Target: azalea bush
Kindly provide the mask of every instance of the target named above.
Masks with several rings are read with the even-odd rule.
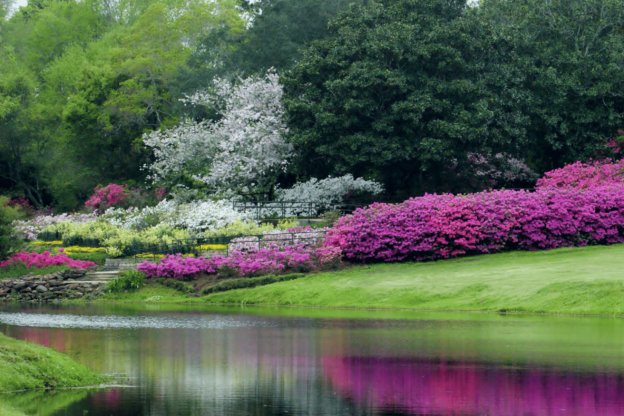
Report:
[[[298,201],[313,202],[327,208],[343,203],[344,199],[347,195],[378,195],[384,192],[383,185],[374,181],[361,178],[355,179],[350,173],[341,177],[330,177],[320,180],[312,178],[306,182],[298,183],[289,189],[276,188],[276,195],[279,201]]]
[[[205,258],[184,257],[180,254],[166,256],[157,264],[145,262],[138,266],[138,270],[144,273],[148,277],[167,277],[188,280],[192,279],[201,273],[212,274],[228,274],[232,271],[239,276],[257,276],[280,273],[289,271],[296,272],[305,272],[332,261],[339,260],[342,256],[338,248],[310,248],[299,245],[292,245],[284,247],[273,246],[252,250],[246,252],[238,251],[234,252],[228,257],[216,256]]]
[[[0,263],[0,267],[9,267],[20,263],[26,265],[28,269],[33,268],[39,269],[43,267],[58,266],[68,266],[72,268],[87,269],[96,266],[94,262],[75,260],[70,258],[65,254],[61,253],[53,256],[50,252],[47,251],[43,253],[36,253],[22,252],[14,254],[7,260]]]
[[[582,191],[552,187],[542,188],[535,192],[505,190],[462,195],[427,195],[417,198],[412,198],[400,204],[372,204],[338,220],[333,228],[327,232],[325,245],[340,248],[346,258],[364,261],[369,260],[395,261],[408,259],[419,260],[446,258],[467,254],[490,253],[513,249],[526,250],[550,249],[593,244],[612,244],[624,242],[624,185],[608,185],[589,188]]]
[[[578,161],[577,162],[549,172],[545,173],[543,178],[538,180],[536,186],[538,188],[553,187],[575,189],[584,189],[611,184],[617,185],[624,183],[624,159],[614,162],[608,159],[600,161],[592,161],[585,163]]]
[[[165,197],[166,193],[165,188],[158,188],[151,192],[147,191],[141,187],[135,188],[130,188],[126,185],[118,185],[112,183],[104,187],[100,186],[94,188],[94,194],[85,202],[85,206],[100,211],[104,210],[111,207],[142,207],[154,205]]]
[[[174,200],[164,200],[153,207],[147,207],[140,209],[132,207],[127,209],[119,208],[109,208],[100,218],[117,227],[139,230],[150,226],[161,225],[183,228],[194,234],[213,231],[236,223],[250,220],[250,215],[233,209],[231,202],[222,200],[217,201],[207,200],[200,200],[189,203],[180,203]]]

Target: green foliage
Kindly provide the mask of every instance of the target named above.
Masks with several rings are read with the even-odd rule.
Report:
[[[29,342],[15,340],[0,334],[0,376],[0,392],[5,392],[21,390],[28,390],[50,388],[73,387],[95,385],[105,382],[107,378],[94,373],[85,367],[75,362],[65,355]]]
[[[11,254],[12,250],[12,244],[13,240],[11,237],[12,232],[11,223],[17,213],[15,209],[8,207],[4,206],[3,201],[3,197],[0,197],[0,261],[6,259]]]
[[[239,221],[216,230],[204,233],[206,237],[236,236],[237,235],[262,235],[263,233],[278,230],[285,230],[296,227],[299,223],[294,219],[285,219],[279,221],[276,225],[269,223],[256,224],[255,222],[245,222]]]
[[[94,252],[92,253],[76,253],[68,254],[68,258],[69,257],[76,260],[86,261],[90,261],[95,263],[99,265],[104,265],[107,258],[111,258],[112,256],[105,252]]]
[[[144,284],[145,276],[143,273],[136,271],[128,271],[120,274],[120,276],[109,282],[106,287],[106,292],[111,293],[120,293],[126,291],[139,290]]]
[[[219,283],[215,285],[202,290],[202,295],[206,295],[221,292],[237,289],[250,288],[267,285],[274,283],[287,281],[296,279],[306,276],[302,273],[296,273],[294,274],[290,274],[278,276],[270,275],[254,278],[248,278],[230,279]]]
[[[323,219],[323,226],[326,227],[331,228],[337,220],[343,216],[343,213],[339,210],[332,210],[334,211],[329,211],[324,213],[319,217]]]
[[[248,75],[261,73],[269,69],[284,70],[289,68],[300,59],[303,52],[310,42],[324,38],[328,33],[328,22],[340,12],[356,5],[367,4],[370,0],[265,0],[254,2],[243,0],[241,10],[253,16],[253,23],[247,31],[223,29],[211,32],[203,38],[200,45],[189,60],[190,71],[181,75],[186,84],[201,88],[205,86],[205,80],[217,75],[237,73]]]
[[[321,176],[348,172],[381,180],[391,193],[415,194],[429,190],[465,190],[470,153],[494,154],[504,152],[523,158],[542,171],[579,158],[586,158],[602,149],[621,123],[621,110],[624,106],[623,86],[618,80],[624,76],[623,54],[624,4],[615,0],[507,1],[485,1],[479,7],[468,7],[463,1],[383,0],[366,7],[352,8],[332,22],[329,36],[312,44],[303,57],[282,79],[285,89],[285,104],[290,116],[292,140],[301,156],[299,170],[301,174]]]
[[[22,9],[0,28],[0,169],[1,187],[24,193],[38,207],[54,202],[57,207],[66,211],[80,206],[97,184],[143,182],[145,174],[140,168],[151,158],[139,142],[144,132],[175,124],[185,114],[177,77],[200,38],[217,27],[227,26],[229,31],[243,30],[244,24],[236,9],[237,0],[219,0],[214,2],[165,0],[156,3],[147,1],[123,1],[107,4],[91,0],[79,1],[39,0]]]
[[[173,289],[179,292],[186,294],[193,292],[194,290],[193,286],[176,279],[156,278],[155,282],[162,285]]]
[[[66,266],[55,266],[43,267],[39,269],[35,268],[29,268],[22,263],[18,263],[13,265],[5,267],[0,268],[0,279],[11,278],[18,278],[30,274],[41,276],[71,269],[70,267]]]

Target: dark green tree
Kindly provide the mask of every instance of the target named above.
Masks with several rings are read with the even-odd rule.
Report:
[[[210,79],[216,76],[247,76],[261,73],[270,68],[280,71],[289,68],[301,58],[303,52],[312,41],[322,39],[329,34],[329,21],[351,6],[356,6],[369,3],[369,0],[265,0],[251,3],[247,0],[243,0],[241,8],[250,18],[249,28],[243,31],[222,27],[207,34],[189,60],[189,68],[182,68],[181,79],[185,89],[191,91],[197,88],[205,88]]]
[[[532,162],[543,171],[552,169],[577,160],[586,160],[591,157],[600,157],[607,139],[614,136],[621,126],[624,107],[624,2],[616,0],[560,0],[548,1],[526,0],[484,0],[478,10],[479,19],[490,24],[492,38],[503,39],[508,46],[499,52],[507,54],[515,69],[515,76],[509,80],[521,86],[529,105],[521,109],[530,120],[527,130],[530,146],[526,149]]]
[[[489,38],[490,28],[461,0],[405,0],[393,1],[385,0],[366,7],[353,7],[332,23],[330,36],[313,44],[291,71],[284,75],[285,105],[289,113],[293,142],[301,155],[300,172],[303,176],[351,173],[383,180],[391,193],[412,194],[425,190],[452,189],[452,182],[467,161],[466,153],[477,150],[486,154],[503,151],[515,154],[526,144],[524,130],[530,120],[518,109],[523,107],[524,96],[510,80],[514,72],[497,54],[498,40]]]

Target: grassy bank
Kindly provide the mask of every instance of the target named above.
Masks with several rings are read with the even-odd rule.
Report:
[[[0,392],[49,388],[72,387],[95,385],[101,384],[106,378],[95,373],[83,366],[78,364],[65,355],[35,344],[13,339],[0,334]]]
[[[402,308],[422,310],[497,311],[566,314],[624,315],[624,245],[571,248],[537,252],[514,252],[424,263],[377,264],[369,266],[361,266],[338,272],[320,274],[255,288],[234,290],[192,299],[169,288],[149,286],[138,292],[109,296],[104,300],[130,302],[165,302],[239,304],[259,304],[356,308]]]
[[[35,268],[36,267],[28,268],[24,263],[19,263],[9,266],[0,268],[0,280],[8,278],[18,278],[24,276],[28,274],[39,275],[45,275],[54,273],[66,270],[70,270],[71,268],[67,266],[55,266],[43,267],[39,269]]]

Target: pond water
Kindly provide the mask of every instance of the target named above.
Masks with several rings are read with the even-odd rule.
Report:
[[[116,386],[96,389],[81,389],[1,395],[0,400],[30,415],[473,415],[550,415],[624,415],[624,319],[436,313],[351,311],[283,308],[229,308],[167,305],[115,305],[56,307],[0,306],[0,331],[12,337],[50,347],[97,371],[116,376]]]

